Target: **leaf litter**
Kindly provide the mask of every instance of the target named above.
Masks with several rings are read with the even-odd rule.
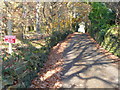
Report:
[[[48,57],[48,59],[44,65],[44,66],[40,71],[38,74],[38,77],[36,78],[32,81],[32,86],[31,84],[30,88],[60,88],[62,86],[62,82],[60,82],[61,78],[61,76],[62,72],[61,72],[63,68],[62,69],[63,62],[63,58],[62,60],[63,54],[64,53],[62,53],[65,49],[68,43],[69,42],[71,37],[75,35],[74,34],[70,34],[70,36],[69,34],[65,40],[60,42],[55,46],[52,48],[50,53]]]

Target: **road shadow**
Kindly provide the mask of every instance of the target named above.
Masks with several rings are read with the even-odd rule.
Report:
[[[116,66],[119,60],[118,59],[108,58],[109,56],[109,54],[106,54],[106,55],[102,52],[101,52],[99,48],[96,48],[96,45],[97,43],[91,40],[88,34],[75,34],[75,37],[72,37],[70,42],[69,43],[67,47],[64,51],[63,55],[64,63],[63,68],[64,68],[62,72],[62,77],[61,81],[63,82],[63,87],[64,89],[64,84],[66,84],[66,81],[70,81],[73,77],[76,77],[81,80],[84,80],[86,83],[84,83],[84,88],[88,88],[87,87],[86,85],[87,81],[93,79],[100,80],[100,81],[112,86],[113,87],[119,86],[118,83],[110,81],[111,80],[104,79],[104,78],[99,76],[95,76],[94,74],[91,76],[87,75],[85,76],[81,76],[81,74],[85,74],[86,73],[88,74],[92,68],[96,66],[99,67],[100,65],[100,67],[104,66],[105,67],[104,65],[109,65],[113,63],[116,63]],[[71,88],[73,88],[76,86],[72,85],[71,84]],[[94,70],[96,71],[92,73],[94,73],[98,70]]]

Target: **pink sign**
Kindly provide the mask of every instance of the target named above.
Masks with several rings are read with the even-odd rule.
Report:
[[[16,36],[8,35],[6,36],[5,36],[4,40],[6,41],[4,42],[11,43],[15,43],[16,39]]]

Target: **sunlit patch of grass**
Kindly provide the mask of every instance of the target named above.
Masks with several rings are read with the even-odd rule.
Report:
[[[40,48],[45,45],[45,42],[42,40],[38,40],[40,41],[33,41],[31,42],[32,46],[37,47],[35,48]]]
[[[33,44],[31,45],[37,48],[41,48],[42,46],[38,44],[34,43],[30,43]]]

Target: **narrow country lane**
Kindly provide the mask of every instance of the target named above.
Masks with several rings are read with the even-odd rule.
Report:
[[[63,55],[63,61],[64,61],[62,73],[62,88],[118,88],[118,77],[120,80],[120,78],[118,75],[118,62],[120,59],[117,57],[108,52],[102,48],[98,46],[98,44],[87,34],[85,34],[75,33],[73,37],[71,37],[71,41],[68,44],[66,49],[64,50]]]
[[[44,66],[40,71],[38,74],[38,77],[33,80],[32,83],[31,88],[118,88],[118,77],[120,80],[120,78],[118,75],[118,69],[120,65],[120,64],[118,64],[120,60],[119,58],[106,51],[106,50],[100,47],[89,35],[90,34],[83,34],[75,32],[76,33],[71,34],[63,41],[59,43],[51,49],[51,51],[48,59]]]

